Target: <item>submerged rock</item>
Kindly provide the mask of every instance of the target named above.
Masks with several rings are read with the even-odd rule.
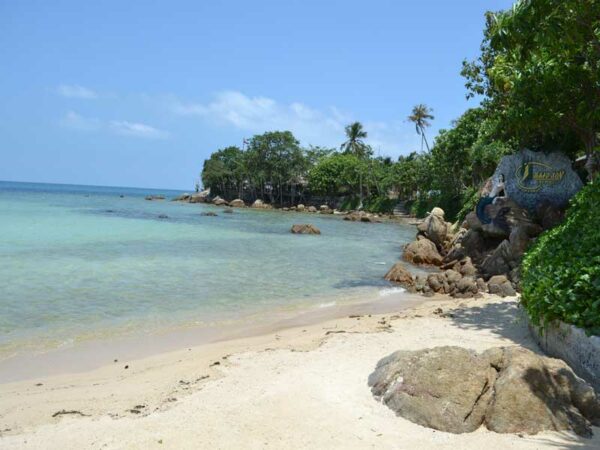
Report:
[[[291,228],[291,233],[298,234],[311,234],[320,235],[321,233],[319,229],[315,226],[311,224],[294,224]]]
[[[218,216],[217,213],[210,211],[208,212],[203,212],[202,211],[201,216],[205,216],[214,217]]]
[[[548,430],[556,431],[569,430],[583,436],[591,436],[592,430],[591,425],[600,425],[600,403],[592,387],[575,375],[563,361],[542,356],[520,347],[499,347],[490,349],[480,354],[461,347],[446,346],[416,351],[398,351],[380,360],[368,381],[374,395],[399,415],[420,425],[452,433],[473,432],[482,425],[497,433],[520,433],[533,434]]]
[[[145,200],[153,201],[156,200],[163,200],[166,198],[162,195],[149,195],[145,197]]]

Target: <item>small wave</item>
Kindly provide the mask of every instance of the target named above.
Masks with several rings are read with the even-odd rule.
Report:
[[[407,292],[404,288],[400,287],[392,287],[390,288],[386,288],[379,291],[379,297],[383,297],[395,294]]]
[[[335,301],[331,301],[333,302],[322,303],[317,306],[320,308],[325,308],[332,307],[336,305],[336,303]]]
[[[385,262],[374,262],[374,264],[379,265],[387,265],[387,263]]]

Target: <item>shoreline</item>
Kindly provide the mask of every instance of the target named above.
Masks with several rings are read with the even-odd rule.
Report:
[[[326,302],[317,305],[295,303],[273,310],[255,312],[231,319],[224,319],[202,325],[181,324],[147,333],[95,337],[66,346],[62,346],[41,350],[28,350],[0,360],[0,384],[30,380],[43,377],[85,372],[113,364],[115,360],[122,361],[137,360],[190,347],[265,335],[290,328],[317,324],[329,320],[342,318],[349,315],[360,315],[377,314],[406,309],[431,300],[423,296],[402,291],[394,292],[397,287],[391,286],[374,292],[365,299],[365,293],[357,293],[349,300],[345,297],[343,302],[339,302],[340,296],[323,297]]]
[[[79,448],[104,445],[113,448],[213,448],[218,441],[220,448],[261,448],[267,446],[329,448],[333,447],[362,448],[369,446],[412,448],[457,448],[474,449],[486,446],[521,449],[581,444],[581,448],[596,448],[600,443],[600,432],[596,427],[593,439],[582,439],[571,433],[546,432],[530,436],[493,433],[482,429],[472,433],[455,435],[421,427],[398,416],[372,397],[365,381],[379,359],[398,349],[415,349],[441,345],[457,345],[480,351],[499,345],[517,345],[539,351],[520,318],[516,298],[501,298],[488,295],[481,299],[454,299],[443,296],[434,297],[405,309],[368,315],[352,314],[307,325],[294,326],[251,337],[240,337],[159,354],[141,359],[106,365],[89,371],[0,384],[0,447],[21,448]]]

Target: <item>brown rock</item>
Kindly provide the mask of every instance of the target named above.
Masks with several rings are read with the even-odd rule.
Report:
[[[415,282],[411,274],[401,262],[397,262],[386,274],[384,277],[386,280],[401,284],[402,285],[409,288],[414,288]]]
[[[321,233],[319,229],[313,225],[311,224],[294,224],[291,229],[291,233],[298,234],[311,234],[320,235]]]
[[[313,206],[309,206],[307,210],[308,210],[308,212],[312,213],[316,213],[317,211],[316,207]]]
[[[229,206],[234,207],[245,207],[245,204],[243,200],[238,198],[233,200],[229,203]]]
[[[405,246],[403,256],[404,259],[409,262],[420,265],[432,265],[439,266],[442,262],[442,257],[439,253],[434,243],[427,239],[421,236],[419,236],[416,241],[411,242]]]

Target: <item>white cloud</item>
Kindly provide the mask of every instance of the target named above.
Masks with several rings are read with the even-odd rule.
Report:
[[[170,134],[167,132],[142,123],[134,123],[126,121],[110,121],[109,126],[110,130],[117,134],[152,139],[165,139]]]
[[[84,117],[73,111],[70,111],[60,120],[60,124],[65,127],[79,130],[88,131],[94,131],[100,129],[102,125],[98,119],[92,118],[88,118]]]
[[[169,137],[169,133],[146,124],[115,120],[105,121],[95,118],[84,117],[73,111],[69,111],[59,122],[62,127],[83,131],[104,131],[119,135],[150,139],[164,139]]]
[[[231,126],[237,129],[251,133],[259,133],[275,130],[290,130],[304,144],[308,144],[338,147],[344,139],[344,126],[359,119],[332,106],[323,110],[312,108],[302,103],[296,102],[285,104],[267,97],[250,97],[238,91],[226,91],[217,94],[212,101],[205,104],[172,101],[171,108],[174,113],[184,116],[195,116],[222,126]],[[418,148],[419,140],[410,125],[399,121],[391,123],[381,122],[371,122],[363,119],[363,124],[369,135],[367,141],[375,151],[381,150],[381,154],[390,154],[394,155],[405,154]]]
[[[63,84],[57,87],[57,92],[64,97],[70,98],[87,99],[94,99],[98,98],[98,94],[94,91],[88,88],[78,85],[71,85]]]

